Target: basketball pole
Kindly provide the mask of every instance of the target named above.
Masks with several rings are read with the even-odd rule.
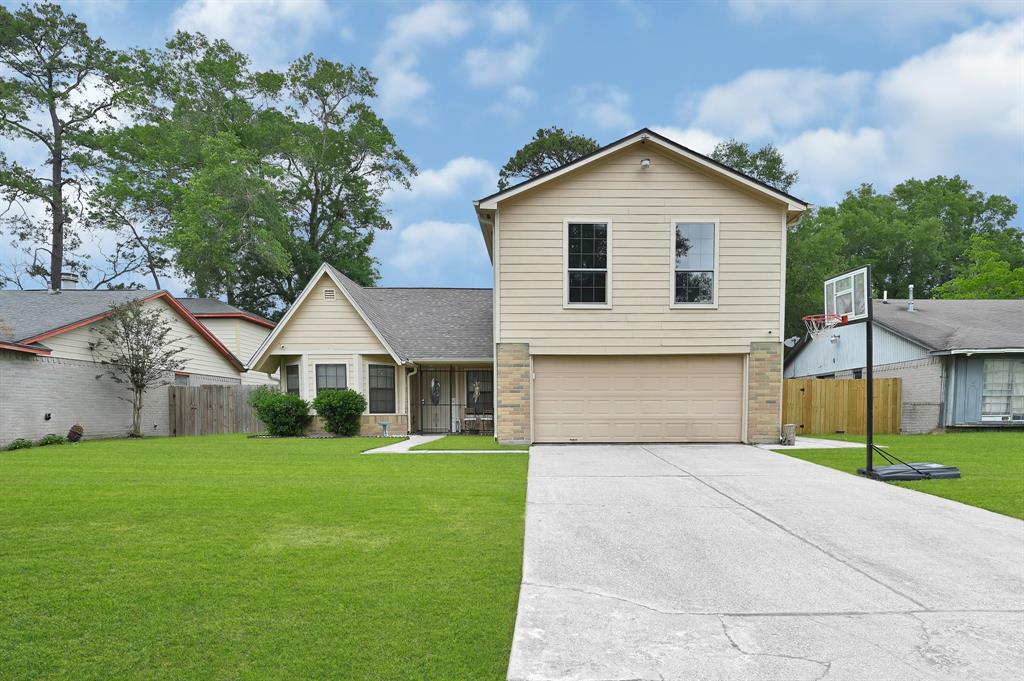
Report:
[[[873,474],[873,350],[873,290],[871,274],[871,267],[869,263],[866,267],[866,276],[867,294],[866,299],[867,311],[865,335],[866,357],[865,373],[866,372],[866,461],[865,476],[870,478]]]

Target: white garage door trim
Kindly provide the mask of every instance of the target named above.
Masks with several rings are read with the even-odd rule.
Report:
[[[745,396],[745,359],[744,355],[595,356],[541,355],[532,357],[532,424],[535,442],[739,442],[742,438]]]

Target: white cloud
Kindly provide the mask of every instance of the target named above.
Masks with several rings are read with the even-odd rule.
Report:
[[[745,73],[731,82],[710,88],[697,98],[694,124],[699,127],[722,130],[745,139],[771,137],[785,131],[799,130],[810,124],[834,118],[859,104],[870,82],[870,75],[856,70],[836,75],[819,70],[803,69],[757,69]]]
[[[448,198],[458,195],[467,189],[489,191],[493,190],[497,180],[497,173],[490,163],[481,159],[463,156],[452,159],[439,169],[429,169],[422,171],[413,179],[411,189],[389,192],[388,200],[415,199],[431,199]]]
[[[424,221],[408,225],[400,230],[393,244],[393,254],[384,259],[389,266],[389,281],[399,281],[407,285],[466,285],[467,281],[481,283],[488,282],[489,261],[479,227],[471,224],[439,221]]]
[[[996,24],[985,24],[952,36],[949,40],[876,75],[859,72],[832,74],[818,70],[754,70],[697,96],[691,126],[666,135],[715,138],[734,136],[751,143],[775,142],[801,177],[793,192],[817,203],[832,202],[861,182],[874,182],[881,190],[910,177],[959,174],[985,192],[1017,194],[1024,185],[1024,20],[1014,20]]]
[[[1003,18],[1021,15],[1024,10],[1019,2],[1011,0],[947,0],[927,2],[892,2],[883,4],[861,0],[729,0],[729,7],[741,20],[756,21],[775,14],[787,14],[800,20],[820,20],[826,17],[863,17],[884,25],[902,27],[947,22],[966,24],[976,17],[988,17]]]
[[[955,36],[948,42],[912,58],[881,76],[878,87],[879,102],[885,119],[891,121],[894,133],[918,160],[932,166],[950,159],[950,154],[979,157],[988,162],[994,161],[993,154],[1007,161],[1009,156],[1020,157],[1024,119],[1024,21],[1014,21],[998,25],[989,24]]]
[[[634,127],[634,119],[630,112],[631,98],[627,93],[616,87],[604,85],[591,85],[576,88],[573,97],[577,115],[582,119],[601,128],[625,131]]]
[[[441,0],[422,5],[410,12],[396,16],[389,21],[386,34],[373,61],[373,69],[378,78],[378,95],[381,112],[386,116],[405,116],[414,120],[422,120],[424,116],[419,108],[420,101],[431,89],[431,85],[417,70],[420,53],[425,46],[443,44],[466,33],[472,25],[462,6],[446,0]]]
[[[867,181],[889,184],[905,179],[892,174],[888,151],[889,141],[884,131],[874,128],[865,127],[850,131],[824,128],[804,132],[779,147],[790,168],[798,169],[800,174],[799,189],[807,194],[804,198],[810,200],[834,200],[842,196],[845,191],[853,189],[861,183]]]
[[[710,155],[718,143],[722,141],[721,137],[701,128],[682,128],[670,126],[652,126],[652,130],[678,143],[704,155]]]
[[[524,77],[532,66],[539,50],[534,46],[520,42],[505,50],[494,50],[487,48],[479,48],[470,50],[465,54],[464,63],[468,72],[470,83],[476,86],[489,86],[506,84],[517,81]]]
[[[494,103],[490,108],[492,112],[506,117],[510,119],[517,119],[523,114],[524,110],[530,107],[536,99],[536,93],[531,89],[522,85],[513,85],[506,90],[500,100]]]
[[[187,0],[173,14],[174,29],[201,32],[209,36],[226,40],[234,47],[249,54],[257,64],[266,65],[295,56],[290,52],[301,50],[315,32],[330,25],[332,14],[326,0],[263,0],[259,2],[225,2],[221,0]]]
[[[511,0],[493,4],[485,10],[485,18],[494,32],[501,33],[514,33],[524,31],[530,27],[530,15],[528,9],[520,2]]]

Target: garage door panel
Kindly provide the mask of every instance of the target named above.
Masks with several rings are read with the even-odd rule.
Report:
[[[539,442],[664,441],[739,441],[742,415],[742,356],[691,355],[687,356],[534,356],[534,382],[533,397],[535,440]]]

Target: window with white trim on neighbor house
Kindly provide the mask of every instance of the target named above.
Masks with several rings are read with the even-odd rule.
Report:
[[[985,358],[983,368],[982,421],[1024,421],[1024,359],[1007,359]]]
[[[347,387],[347,366],[344,364],[316,364],[316,393],[319,395],[322,390],[329,389],[335,389],[342,390]]]
[[[299,395],[300,393],[299,378],[299,364],[293,364],[285,366],[286,388],[286,392],[290,394]]]
[[[608,277],[609,271],[608,250],[609,229],[607,223],[585,222],[568,222],[566,226],[567,283],[566,302],[571,305],[605,305],[609,302],[608,289]]]
[[[715,301],[715,279],[717,275],[716,260],[716,224],[712,222],[676,222],[674,226],[674,244],[673,303],[679,305],[712,305]]]
[[[392,414],[396,412],[395,378],[395,367],[390,365],[376,365],[372,364],[368,366],[369,410],[370,414]]]

